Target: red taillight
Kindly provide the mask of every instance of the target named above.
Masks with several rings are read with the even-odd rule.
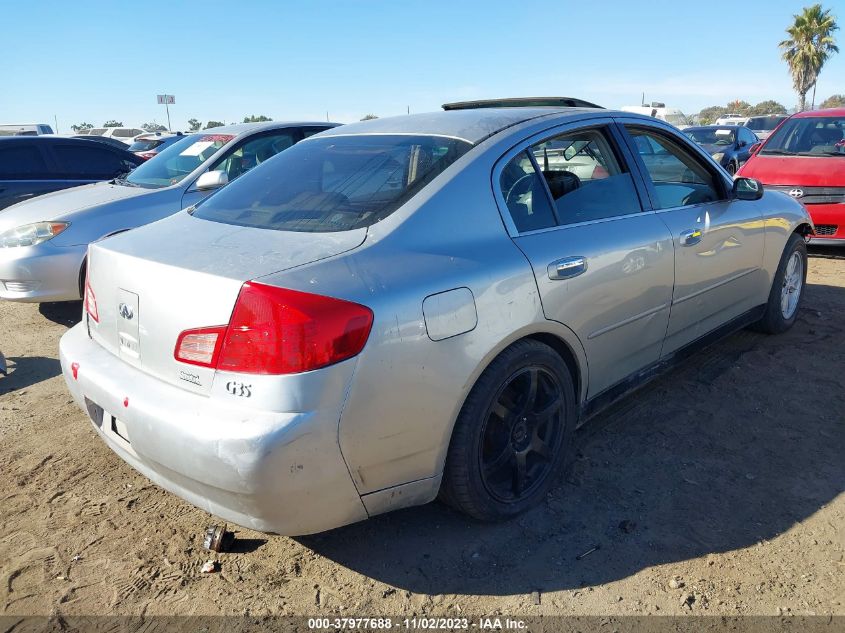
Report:
[[[241,289],[228,327],[204,328],[182,332],[177,342],[176,359],[232,372],[260,374],[287,374],[304,372],[327,366],[355,356],[362,350],[368,338],[373,322],[373,312],[365,306],[343,300],[251,282],[246,282]],[[180,355],[187,339],[203,350],[203,362],[191,361]],[[213,343],[210,337],[200,340],[193,337],[218,334]]]
[[[186,363],[202,366],[215,367],[220,349],[227,326],[192,329],[182,332],[178,337],[174,354],[176,359]]]
[[[95,322],[99,323],[98,311],[97,307],[96,298],[92,288],[91,288],[88,277],[87,272],[86,273],[84,304],[85,311]]]
[[[151,152],[137,152],[136,155],[137,155],[145,160],[155,157],[158,154],[155,152],[149,151]]]

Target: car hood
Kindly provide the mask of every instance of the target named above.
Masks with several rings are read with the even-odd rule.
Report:
[[[757,154],[742,167],[739,175],[758,179],[765,184],[774,185],[831,186],[845,187],[845,156],[778,156]]]
[[[111,184],[110,182],[100,182],[46,194],[8,207],[0,211],[0,231],[17,226],[41,221],[69,219],[74,213],[118,200],[153,194],[161,190]]]

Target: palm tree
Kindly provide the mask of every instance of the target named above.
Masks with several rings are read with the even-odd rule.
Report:
[[[819,3],[803,9],[801,15],[794,15],[794,23],[786,31],[790,38],[779,43],[779,47],[783,50],[782,57],[788,64],[793,81],[793,85],[800,98],[800,111],[806,110],[806,94],[815,86],[819,73],[829,57],[838,51],[833,34],[839,28],[829,9],[824,11]]]

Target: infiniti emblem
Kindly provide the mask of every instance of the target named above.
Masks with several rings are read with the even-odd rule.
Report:
[[[120,303],[118,307],[118,311],[121,317],[127,320],[133,319],[134,315],[134,311],[130,306],[125,303]]]
[[[795,189],[791,189],[788,193],[791,197],[796,198],[800,198],[804,196],[804,192],[802,189],[798,188],[793,188]]]

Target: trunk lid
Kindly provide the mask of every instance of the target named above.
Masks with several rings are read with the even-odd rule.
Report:
[[[88,318],[90,336],[100,345],[129,364],[174,385],[199,393],[209,393],[215,370],[177,361],[174,357],[175,344],[180,333],[187,329],[225,325],[229,322],[239,291],[244,282],[346,252],[362,244],[366,236],[366,229],[332,233],[296,233],[230,225],[195,218],[184,212],[147,226],[92,244],[89,250],[89,282],[96,302],[98,321]]]

